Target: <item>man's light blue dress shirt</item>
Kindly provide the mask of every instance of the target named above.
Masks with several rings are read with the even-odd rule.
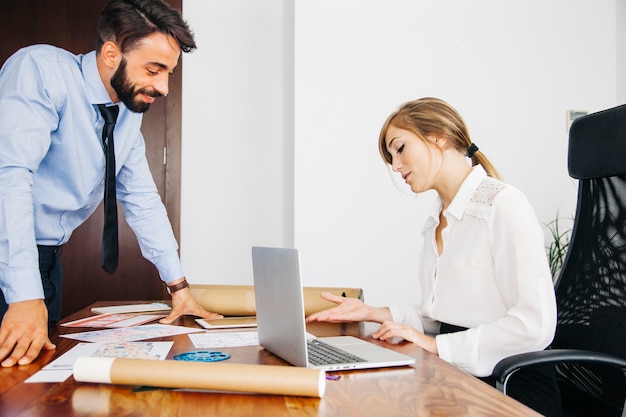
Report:
[[[95,50],[85,55],[74,55],[64,50],[46,45],[37,45],[21,49],[7,61],[0,71],[0,286],[8,303],[43,297],[36,245],[61,245],[68,241],[73,231],[93,213],[103,198],[105,162],[101,133],[104,123],[96,104],[112,102],[97,71]],[[177,252],[178,246],[165,210],[151,175],[145,155],[145,144],[140,129],[143,115],[131,112],[120,102],[120,110],[115,130],[115,147],[117,174],[117,198],[122,204],[127,221],[137,237],[143,256],[154,263],[165,283],[184,276]]]

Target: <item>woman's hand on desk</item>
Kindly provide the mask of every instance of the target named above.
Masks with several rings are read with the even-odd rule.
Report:
[[[171,323],[181,316],[186,315],[192,315],[207,319],[212,319],[223,318],[223,315],[215,313],[209,312],[199,305],[191,293],[190,288],[185,288],[172,294],[172,309],[167,317],[160,320],[160,323],[165,324]]]
[[[416,344],[431,353],[438,355],[438,350],[435,337],[427,336],[421,332],[410,326],[405,324],[391,321],[385,321],[372,335],[372,337],[381,340],[388,340],[394,337],[398,337]]]
[[[438,354],[438,351],[435,338],[425,335],[414,328],[405,324],[391,321],[392,317],[390,310],[385,307],[372,307],[365,304],[360,300],[355,298],[340,297],[327,292],[322,292],[321,296],[325,299],[338,305],[337,306],[312,314],[306,318],[306,322],[330,322],[334,323],[368,321],[382,323],[378,330],[372,334],[372,337],[382,340],[388,340],[394,337],[398,337],[416,344],[428,351],[434,354]]]
[[[322,292],[321,297],[338,305],[337,306],[318,312],[312,314],[307,317],[307,322],[330,322],[335,323],[369,321],[381,323],[386,320],[391,320],[391,312],[385,307],[372,307],[365,304],[360,300],[356,298],[346,297],[342,297],[326,292]]]

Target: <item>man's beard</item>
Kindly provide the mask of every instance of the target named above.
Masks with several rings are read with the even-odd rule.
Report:
[[[142,94],[153,97],[159,97],[163,95],[152,89],[143,88],[135,91],[134,87],[127,75],[126,68],[126,61],[123,57],[118,68],[111,79],[111,84],[117,95],[119,100],[123,102],[126,107],[130,110],[137,113],[142,113],[148,110],[151,104],[140,100],[135,96]]]

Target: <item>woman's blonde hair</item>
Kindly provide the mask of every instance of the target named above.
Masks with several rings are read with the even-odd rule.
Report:
[[[408,102],[404,104],[387,118],[382,127],[379,138],[379,151],[383,160],[388,164],[392,164],[392,157],[387,148],[385,139],[387,131],[390,125],[413,132],[420,138],[425,141],[428,136],[446,136],[450,145],[461,152],[467,154],[471,146],[473,153],[471,157],[472,166],[480,164],[490,177],[500,179],[499,173],[483,153],[477,149],[470,138],[468,130],[465,123],[458,112],[446,102],[438,98],[427,97]]]

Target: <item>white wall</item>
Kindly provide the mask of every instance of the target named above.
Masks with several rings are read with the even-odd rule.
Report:
[[[420,230],[434,195],[411,196],[402,186],[396,186],[377,153],[377,136],[383,120],[404,101],[430,95],[450,101],[463,115],[475,141],[509,182],[526,192],[542,223],[574,213],[576,185],[567,175],[567,138],[565,114],[567,109],[595,111],[618,104],[616,89],[625,76],[617,73],[619,53],[616,11],[625,13],[624,0],[568,0],[509,2],[494,0],[444,0],[435,2],[410,0],[318,0],[312,1],[184,0],[184,15],[196,33],[200,49],[185,58],[183,96],[183,176],[181,252],[187,276],[192,283],[252,283],[249,246],[256,244],[293,246],[301,249],[305,285],[363,286],[368,303],[411,303],[418,297],[416,267],[421,244]]]
[[[289,163],[293,158],[283,156],[285,151],[292,153],[293,142],[285,132],[293,128],[293,102],[283,92],[293,90],[293,64],[285,45],[283,9],[282,0],[223,0],[217,1],[185,0],[183,13],[196,35],[197,50],[184,56],[183,75],[183,93],[181,231],[181,256],[186,273],[191,283],[218,283],[251,284],[250,244],[281,245],[293,237],[293,191],[282,189],[292,183],[293,173]],[[287,44],[294,42],[287,37]]]

